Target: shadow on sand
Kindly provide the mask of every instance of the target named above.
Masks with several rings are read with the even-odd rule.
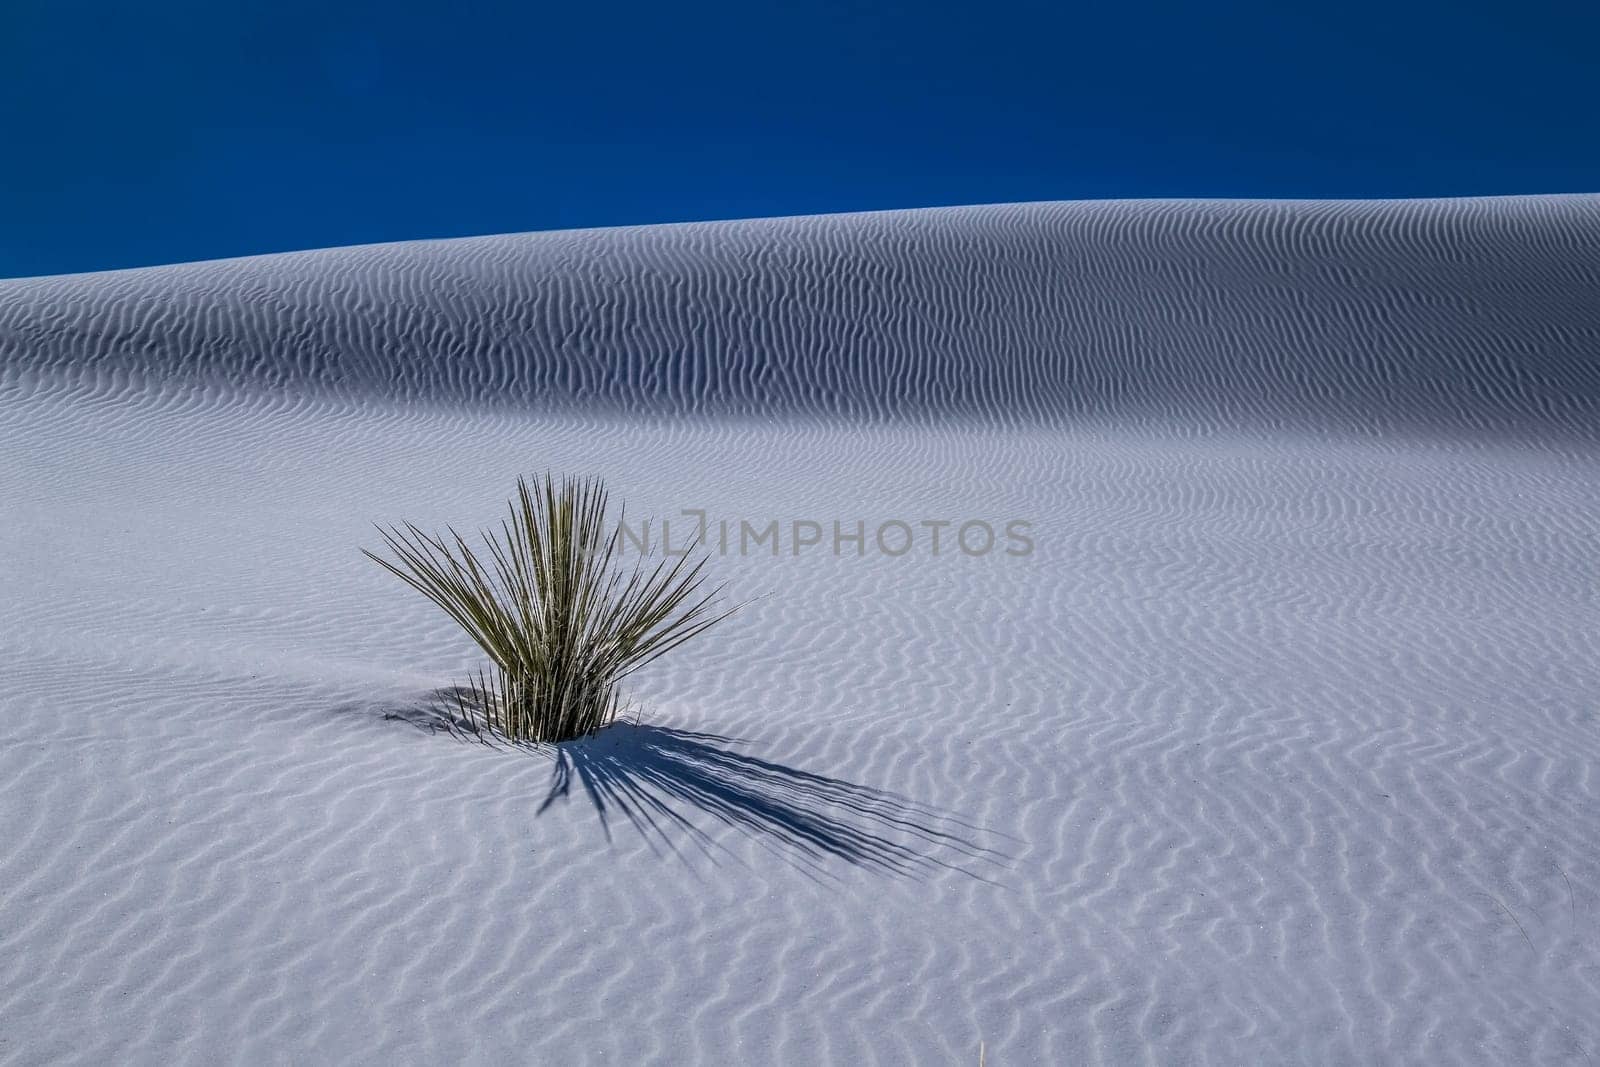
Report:
[[[787,766],[738,751],[745,742],[735,738],[656,725],[619,722],[590,737],[554,745],[520,746],[476,733],[454,713],[454,690],[441,690],[422,706],[390,710],[385,718],[405,720],[423,728],[553,758],[555,765],[548,791],[536,811],[541,814],[558,801],[580,793],[594,806],[609,841],[616,818],[633,826],[659,854],[663,850],[682,857],[683,841],[709,856],[721,848],[693,813],[702,812],[724,825],[785,846],[789,857],[815,869],[831,858],[893,874],[916,875],[938,867],[983,877],[971,867],[1003,862],[1007,857],[976,839],[1000,836],[892,793]]]

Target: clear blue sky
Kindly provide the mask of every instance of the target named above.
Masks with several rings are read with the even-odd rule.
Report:
[[[0,277],[66,272],[375,241],[599,225],[1039,199],[1170,196],[1376,197],[1600,190],[1600,6],[1591,2],[1115,3],[613,3],[312,4],[296,0],[138,3],[4,0],[0,19]]]

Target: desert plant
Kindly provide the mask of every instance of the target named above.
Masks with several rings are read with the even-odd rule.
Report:
[[[465,629],[492,663],[455,692],[458,710],[471,729],[489,731],[517,741],[558,742],[591,734],[613,720],[620,707],[619,684],[627,675],[733,613],[712,607],[720,588],[704,591],[706,555],[691,563],[689,552],[647,568],[643,553],[630,572],[621,565],[623,517],[606,529],[608,495],[599,479],[555,481],[547,474],[539,486],[518,478],[517,494],[499,528],[482,531],[482,555],[452,528],[446,537],[427,535],[411,524],[378,528],[396,562],[363,549],[363,553],[428,598]]]

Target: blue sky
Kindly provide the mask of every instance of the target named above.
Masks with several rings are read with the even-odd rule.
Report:
[[[0,18],[0,277],[78,271],[387,240],[571,227],[1019,200],[1163,196],[1372,197],[1600,191],[1600,7],[1591,3],[1069,3],[543,4],[322,4],[249,0],[131,3],[5,0]]]

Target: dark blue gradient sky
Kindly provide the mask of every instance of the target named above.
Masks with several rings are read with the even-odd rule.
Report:
[[[585,226],[1038,199],[1174,196],[1379,197],[1600,190],[1600,5],[1526,3],[1108,3],[702,4],[316,4],[288,2],[73,3],[68,0],[7,0],[0,8],[0,277],[66,272],[375,241]]]

